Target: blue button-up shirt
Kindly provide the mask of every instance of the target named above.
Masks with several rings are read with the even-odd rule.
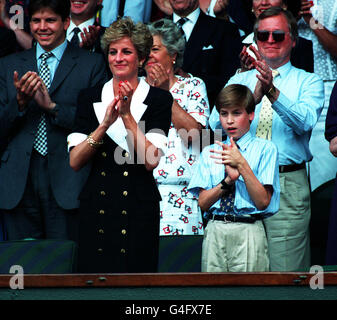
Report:
[[[248,163],[254,174],[262,185],[271,185],[273,188],[273,194],[269,206],[264,210],[258,210],[250,197],[242,176],[241,175],[235,183],[235,191],[234,214],[240,215],[243,214],[260,214],[266,217],[270,216],[276,213],[279,209],[280,193],[279,175],[278,154],[276,146],[272,142],[259,138],[255,137],[249,132],[248,132],[237,141],[236,141],[241,153]],[[221,150],[221,146],[214,144],[213,145],[205,147],[202,153],[189,185],[188,189],[194,196],[198,197],[200,188],[208,190],[218,185],[225,176],[225,165],[215,163],[215,159],[210,158],[211,154],[210,149]],[[214,214],[224,214],[220,209],[220,199],[208,210]],[[224,143],[230,145],[230,141],[228,137]]]
[[[279,154],[279,165],[287,165],[311,161],[312,155],[309,149],[309,141],[311,134],[313,128],[317,122],[322,110],[324,102],[324,89],[323,82],[318,75],[293,67],[290,62],[278,68],[279,74],[274,80],[274,86],[281,91],[278,98],[271,107],[274,109],[272,127],[272,140],[278,148]],[[226,86],[230,84],[239,84],[246,85],[253,93],[257,82],[256,73],[256,69],[234,75],[228,82]],[[213,108],[209,121],[209,125],[213,130],[221,127],[217,110]],[[251,125],[250,132],[255,135],[262,103],[262,102],[256,106],[255,117]]]

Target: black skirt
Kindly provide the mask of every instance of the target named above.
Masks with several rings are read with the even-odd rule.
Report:
[[[158,264],[159,238],[159,206],[160,196],[153,177],[152,172],[147,172],[143,164],[117,164],[114,160],[114,152],[109,151],[118,147],[107,137],[103,148],[96,154],[90,175],[84,189],[80,195],[79,246],[78,273],[97,273],[156,272]],[[126,159],[130,156],[124,151],[123,155]]]

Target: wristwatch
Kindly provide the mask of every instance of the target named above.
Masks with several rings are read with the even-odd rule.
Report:
[[[232,187],[230,184],[226,183],[225,178],[220,182],[221,184],[221,189],[227,191],[229,191]]]
[[[56,117],[59,110],[59,108],[57,104],[56,104],[54,108],[48,112],[54,117]]]
[[[271,96],[274,97],[275,92],[276,94],[276,89],[274,85],[273,84],[267,93],[267,96]]]

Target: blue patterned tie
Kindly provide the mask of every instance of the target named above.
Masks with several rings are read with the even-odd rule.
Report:
[[[35,137],[34,144],[34,149],[42,155],[44,156],[47,155],[48,151],[47,146],[47,135],[46,122],[45,113],[42,113],[40,120]],[[41,62],[39,74],[44,83],[48,90],[49,90],[50,84],[50,70],[47,63],[47,59],[53,55],[51,52],[46,52],[41,55]]]
[[[228,191],[224,193],[220,200],[220,210],[225,213],[223,214],[228,214],[233,213],[234,209],[235,193],[235,184],[233,184],[231,190]]]
[[[234,199],[235,201],[234,193],[229,193],[225,198],[225,196],[221,198],[220,205],[220,210],[226,214],[234,213],[233,212],[234,208]]]

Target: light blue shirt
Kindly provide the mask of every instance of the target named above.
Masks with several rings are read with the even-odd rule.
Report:
[[[124,17],[129,16],[135,23],[140,22],[147,23],[151,20],[152,0],[126,0],[124,6],[124,10],[123,15]],[[119,12],[120,0],[103,0],[103,7],[100,12],[101,20],[100,22],[103,27],[109,27],[113,22],[117,20],[118,14]]]
[[[290,62],[277,69],[281,74],[274,79],[274,86],[281,91],[277,100],[273,103],[272,108],[274,109],[272,127],[272,140],[278,148],[279,154],[279,165],[287,165],[311,161],[312,155],[309,149],[309,141],[313,127],[315,126],[322,111],[324,100],[324,89],[323,82],[318,75],[293,67]],[[232,84],[239,84],[246,85],[253,93],[257,82],[256,73],[256,69],[234,75],[225,86]],[[221,127],[217,110],[213,108],[209,121],[209,125],[213,130]],[[255,135],[262,103],[256,104],[255,117],[251,125],[250,132]]]
[[[60,61],[67,46],[67,41],[65,40],[62,44],[52,50],[53,56],[47,59],[47,63],[50,70],[50,83],[52,83],[55,73]],[[40,70],[41,60],[41,55],[46,52],[37,42],[36,49],[36,58],[37,62],[38,70]]]
[[[238,215],[245,214],[260,214],[266,217],[271,216],[279,210],[280,194],[278,154],[276,146],[270,141],[254,137],[250,132],[248,132],[236,142],[242,155],[247,161],[249,165],[256,177],[262,185],[269,185],[273,186],[273,194],[269,206],[264,210],[258,210],[250,197],[242,176],[241,175],[235,183],[235,190],[234,213]],[[215,163],[215,159],[210,158],[211,154],[210,149],[222,150],[219,145],[214,144],[204,148],[201,155],[198,163],[188,187],[188,189],[195,197],[199,196],[200,188],[207,190],[214,188],[221,182],[225,175],[225,165]],[[209,210],[212,214],[224,214],[220,209],[220,200],[213,204]],[[223,143],[230,144],[229,138]],[[205,215],[207,218],[207,211]]]

